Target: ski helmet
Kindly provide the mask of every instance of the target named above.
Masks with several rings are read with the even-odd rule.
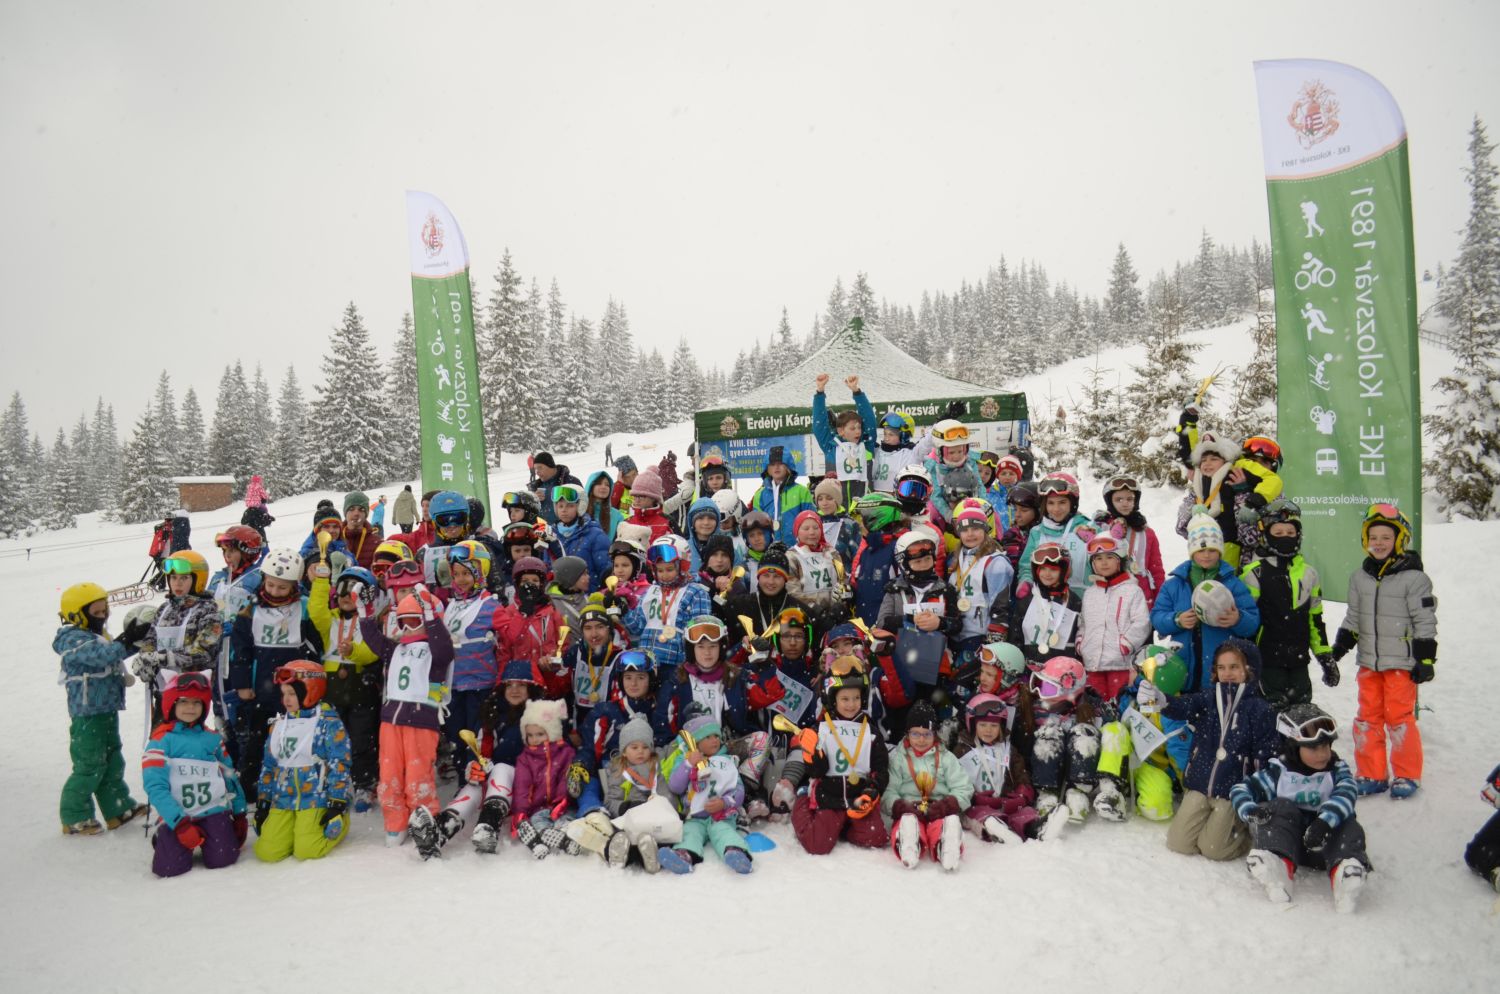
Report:
[[[1318,705],[1309,702],[1292,705],[1277,716],[1277,731],[1292,744],[1299,746],[1308,746],[1331,743],[1338,738],[1336,721]]]
[[[1071,573],[1071,563],[1067,551],[1059,544],[1052,542],[1046,542],[1039,545],[1033,552],[1031,558],[1031,564],[1033,577],[1042,566],[1055,566],[1061,569],[1060,586],[1067,586]]]
[[[518,583],[521,577],[526,574],[532,574],[541,578],[542,582],[546,583],[549,577],[547,568],[541,560],[533,556],[527,556],[515,561],[512,567],[512,579]]]
[[[450,564],[461,565],[471,573],[476,584],[485,584],[492,564],[492,557],[488,548],[484,543],[473,540],[467,540],[454,544],[449,551]]]
[[[859,657],[852,654],[835,657],[829,664],[828,675],[824,681],[822,697],[824,705],[831,714],[835,709],[836,696],[839,690],[853,688],[860,691],[861,708],[868,706],[870,687],[870,680],[864,669],[864,661]]]
[[[980,693],[971,698],[966,707],[966,727],[973,736],[976,724],[981,721],[998,722],[1002,728],[1002,737],[1007,733],[1009,725],[1009,706],[1000,698],[994,694]]]
[[[1019,647],[1005,641],[996,641],[982,645],[979,650],[979,660],[981,664],[998,667],[1001,672],[1001,687],[1009,687],[1015,685],[1026,671],[1027,667],[1025,658]]]
[[[1228,627],[1225,623],[1231,611],[1236,608],[1234,594],[1227,586],[1218,580],[1208,579],[1200,582],[1193,590],[1191,597],[1191,606],[1202,623],[1214,627]]]
[[[1264,435],[1256,435],[1248,438],[1242,443],[1241,448],[1243,455],[1261,460],[1268,464],[1272,472],[1278,472],[1282,464],[1282,452],[1278,443],[1271,437]]]
[[[1086,688],[1087,676],[1083,663],[1072,657],[1059,655],[1049,657],[1040,668],[1032,673],[1031,681],[1033,690],[1044,704],[1052,704],[1060,702],[1076,702]]]
[[[865,495],[856,501],[853,511],[861,526],[867,532],[876,532],[901,523],[904,515],[902,503],[890,493],[876,492]]]
[[[723,476],[726,484],[732,482],[732,475],[728,465],[722,456],[717,454],[711,454],[704,457],[699,466],[699,479],[704,487],[709,487],[708,480],[713,476]],[[711,492],[717,492],[717,487]]]
[[[949,470],[942,475],[943,484],[941,491],[944,503],[950,508],[955,506],[960,502],[979,493],[982,488],[979,478],[969,466],[964,465]]]
[[[1188,672],[1186,665],[1182,659],[1171,646],[1153,644],[1147,647],[1141,666],[1141,670],[1148,682],[1168,696],[1176,696],[1181,693],[1187,682]]]
[[[1009,488],[1007,498],[1009,504],[1013,506],[1030,508],[1034,511],[1040,511],[1040,494],[1036,483],[1032,481],[1022,481]]]
[[[350,592],[352,588],[356,588],[362,586],[374,589],[378,587],[378,581],[372,572],[361,567],[352,566],[344,569],[335,584],[336,592],[341,595]],[[357,589],[352,592],[357,593]]]
[[[1265,552],[1272,555],[1293,556],[1299,552],[1302,538],[1302,521],[1298,505],[1286,497],[1278,497],[1262,508],[1258,522],[1260,545]],[[1271,526],[1280,523],[1292,524],[1296,533],[1291,536],[1272,537],[1270,533]]]
[[[1142,489],[1137,479],[1131,476],[1121,474],[1113,477],[1105,484],[1103,492],[1106,514],[1111,517],[1116,516],[1117,513],[1113,503],[1113,496],[1120,491],[1128,491],[1135,495],[1136,503],[1136,509],[1139,510],[1142,494]]]
[[[261,534],[253,528],[245,525],[232,525],[216,537],[216,545],[221,548],[230,547],[237,549],[241,554],[252,562],[258,557],[264,544]]]
[[[203,709],[194,725],[201,725],[209,712],[212,702],[212,692],[210,680],[206,672],[187,671],[176,674],[170,678],[162,692],[161,712],[167,721],[175,720],[174,710],[177,702],[182,699],[195,700],[202,704]]]
[[[1396,536],[1393,554],[1398,556],[1405,553],[1412,537],[1410,520],[1392,503],[1378,503],[1370,506],[1361,525],[1362,544],[1368,551],[1369,543],[1369,529],[1375,525],[1384,525],[1394,529]]]
[[[934,446],[940,448],[959,447],[967,449],[970,443],[970,431],[964,424],[955,419],[947,418],[934,423],[930,431],[931,438]]]
[[[711,642],[722,643],[727,636],[727,629],[723,621],[712,615],[700,615],[692,618],[688,623],[684,631],[684,642],[694,645],[704,642]]]
[[[440,536],[447,530],[458,529],[465,535],[470,531],[470,513],[467,499],[456,491],[446,490],[435,494],[429,504],[429,514]]]
[[[914,419],[906,412],[893,410],[885,413],[879,420],[879,427],[883,429],[897,432],[901,445],[909,442],[915,430]]]
[[[926,552],[936,558],[937,552],[937,543],[929,533],[914,529],[900,535],[895,544],[894,557],[897,568],[908,577],[914,576],[907,563],[915,555],[921,555],[925,546]],[[923,573],[932,572],[930,568]]]
[[[263,575],[296,584],[302,581],[304,564],[302,558],[298,552],[289,548],[271,549],[260,567]]]
[[[535,495],[528,491],[520,490],[505,493],[502,500],[502,509],[507,511],[518,508],[523,510],[527,519],[534,520],[541,516],[541,506]]]
[[[668,534],[657,539],[647,548],[647,558],[653,567],[665,563],[682,563],[688,560],[690,556],[690,552],[682,547],[687,541],[677,536]]]
[[[804,640],[810,648],[811,642],[811,627],[808,621],[806,612],[800,607],[790,606],[780,612],[776,620],[778,649],[781,633],[791,629],[796,629],[802,632]]]
[[[482,527],[486,516],[487,510],[483,502],[478,497],[470,497],[466,501],[469,515],[468,520],[469,529],[472,533]]]
[[[279,685],[291,684],[296,693],[300,709],[315,707],[323,697],[327,686],[327,676],[321,664],[307,660],[294,660],[277,668],[274,675],[274,684]]]
[[[1064,472],[1054,472],[1045,475],[1038,485],[1038,491],[1044,506],[1045,498],[1054,495],[1063,495],[1068,498],[1070,506],[1070,515],[1078,513],[1081,492],[1077,479],[1071,474]]]
[[[199,553],[193,550],[181,550],[170,555],[162,561],[162,571],[168,575],[192,575],[191,594],[203,594],[206,589],[209,576],[209,569],[206,559]]]
[[[87,582],[71,585],[61,594],[59,616],[64,623],[87,629],[91,622],[86,610],[89,605],[102,600],[108,602],[108,592],[96,583]]]
[[[502,541],[506,546],[515,545],[529,545],[534,546],[536,542],[535,530],[532,522],[523,520],[507,524],[502,531]]]
[[[1091,567],[1094,557],[1101,555],[1114,555],[1120,560],[1122,572],[1128,572],[1130,564],[1129,549],[1119,536],[1107,530],[1099,533],[1087,543],[1087,553]]]
[[[421,601],[415,595],[407,594],[399,599],[394,608],[395,617],[399,626],[410,629],[422,627],[424,621]],[[406,619],[416,619],[416,625],[406,625]]]
[[[741,504],[737,493],[731,488],[727,488],[716,491],[711,495],[711,499],[719,512],[722,521],[736,518],[741,510]]]

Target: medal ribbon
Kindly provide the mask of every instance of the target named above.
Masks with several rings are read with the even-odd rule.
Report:
[[[856,758],[862,750],[863,742],[869,727],[868,717],[862,719],[860,734],[857,738],[853,757],[844,746],[838,730],[831,717],[825,712],[824,719],[840,752],[845,757],[851,772],[851,781],[858,783],[858,772],[856,768]]]

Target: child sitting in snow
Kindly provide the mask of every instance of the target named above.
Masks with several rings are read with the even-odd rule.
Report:
[[[1465,851],[1465,863],[1476,873],[1489,882],[1496,891],[1500,891],[1500,811],[1496,811],[1469,843]],[[1500,809],[1500,765],[1491,771],[1481,792],[1481,798],[1496,809]]]
[[[722,731],[717,719],[704,714],[689,721],[684,729],[682,761],[674,766],[670,774],[669,791],[683,798],[686,809],[681,841],[676,847],[659,851],[660,864],[675,874],[690,873],[702,859],[705,845],[711,844],[725,864],[739,874],[751,873],[752,863],[745,837],[736,827],[736,812],[744,805],[745,791],[740,779],[739,762],[722,748]]]
[[[350,826],[346,810],[351,798],[349,738],[336,711],[323,700],[328,679],[320,663],[297,659],[279,668],[274,675],[284,710],[273,723],[266,740],[255,815],[257,838],[253,851],[260,860],[273,863],[292,855],[299,860],[325,857],[342,839]]]
[[[576,856],[582,850],[564,831],[573,818],[568,812],[571,801],[566,789],[567,773],[575,754],[575,748],[564,739],[563,722],[567,709],[566,702],[560,701],[531,701],[526,705],[521,722],[525,746],[517,760],[513,788],[513,823],[515,836],[538,859],[543,859],[551,852],[564,851]]]
[[[654,730],[644,715],[637,714],[624,724],[617,737],[619,749],[599,770],[603,785],[603,806],[569,825],[567,834],[585,848],[598,853],[611,867],[622,868],[634,859],[650,874],[660,871],[659,844],[673,844],[682,840],[682,823],[668,791],[668,777],[660,770]]]
[[[906,737],[890,756],[890,782],[883,795],[883,805],[893,819],[894,852],[907,868],[915,868],[924,852],[950,871],[957,869],[962,848],[962,812],[969,807],[975,788],[957,759],[937,739],[937,713],[926,701],[917,701],[908,711]]]
[[[194,850],[202,848],[204,866],[211,869],[226,867],[236,862],[248,832],[244,794],[219,732],[208,730],[204,723],[213,699],[208,675],[192,671],[172,676],[163,692],[163,709],[168,718],[153,730],[142,763],[142,776],[150,803],[160,818],[153,840],[152,872],[161,877],[181,875],[192,868]]]
[[[1069,656],[1052,656],[1032,673],[1032,690],[1036,699],[1033,729],[1024,729],[1033,743],[1029,766],[1037,796],[1037,815],[1046,822],[1037,834],[1040,839],[1053,838],[1065,822],[1082,823],[1092,806],[1112,821],[1125,817],[1123,793],[1115,777],[1098,772],[1102,725],[1108,706],[1088,686],[1083,663]]]
[[[1020,842],[1023,838],[1034,837],[1037,826],[1037,813],[1032,804],[1035,797],[1023,755],[1007,738],[1014,709],[993,693],[980,693],[969,700],[966,710],[966,726],[955,752],[972,785],[974,792],[964,816],[964,824],[983,839],[993,842]]]
[[[1286,741],[1280,755],[1232,789],[1230,798],[1240,819],[1250,826],[1253,847],[1245,859],[1251,876],[1264,886],[1272,902],[1289,902],[1297,865],[1326,871],[1332,883],[1335,911],[1353,913],[1370,867],[1366,854],[1364,830],[1355,818],[1356,788],[1347,764],[1331,750],[1337,734],[1335,721],[1316,704],[1297,704],[1279,717],[1276,727]]]

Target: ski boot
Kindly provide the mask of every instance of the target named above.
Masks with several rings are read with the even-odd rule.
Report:
[[[674,848],[659,849],[658,857],[660,867],[666,869],[675,874],[683,875],[692,873],[694,866],[694,861],[686,854]]]
[[[1022,838],[1013,831],[999,817],[991,816],[986,818],[982,824],[985,837],[991,841],[1003,843],[1022,843]]]
[[[1368,796],[1383,793],[1390,789],[1390,784],[1387,780],[1362,777],[1356,777],[1356,789],[1359,796]]]
[[[375,806],[375,801],[374,792],[368,788],[359,788],[354,791],[353,804],[353,810],[357,813],[365,813]]]
[[[658,846],[656,840],[651,835],[642,835],[636,845],[637,850],[640,855],[643,867],[648,874],[656,874],[661,868],[661,862],[658,855]]]
[[[568,837],[564,829],[554,826],[543,831],[540,837],[542,842],[550,849],[555,852],[564,852],[569,855],[577,855],[582,852],[581,846],[575,841]]]
[[[900,818],[895,834],[896,853],[902,864],[908,868],[915,868],[920,861],[921,851],[921,832],[917,817],[913,814],[905,814]]]
[[[1348,858],[1339,863],[1330,873],[1333,889],[1335,911],[1344,915],[1355,911],[1359,894],[1366,882],[1366,869],[1358,859]]]
[[[1392,798],[1398,800],[1410,798],[1417,793],[1420,788],[1420,781],[1411,778],[1397,777],[1391,782],[1390,791]]]
[[[66,836],[73,835],[97,835],[103,831],[103,827],[96,819],[91,818],[71,824],[62,824],[62,834]]]
[[[408,833],[405,829],[398,831],[387,831],[385,834],[385,846],[388,848],[398,848],[407,841]]]
[[[723,862],[735,872],[742,875],[749,874],[752,869],[752,861],[750,855],[743,849],[732,847],[726,849],[723,855]]]
[[[424,861],[438,855],[441,847],[437,825],[431,813],[424,807],[417,807],[411,813],[408,824],[408,833],[418,853]]]
[[[628,862],[631,846],[628,834],[623,831],[617,831],[613,836],[609,837],[602,853],[610,867],[623,869]]]
[[[963,830],[961,819],[959,815],[948,815],[943,820],[938,848],[938,859],[944,870],[952,872],[958,868],[962,852]]]
[[[1118,784],[1112,777],[1102,776],[1093,801],[1094,809],[1103,820],[1117,823],[1125,821],[1128,814],[1128,805],[1125,797]]]
[[[1069,813],[1068,821],[1074,824],[1080,824],[1084,821],[1090,810],[1090,797],[1084,790],[1074,787],[1069,787],[1064,793],[1064,804]]]
[[[548,844],[543,839],[543,835],[533,826],[529,820],[521,820],[516,827],[516,838],[531,851],[534,857],[539,860],[546,858],[551,851]]]
[[[1268,898],[1274,903],[1286,903],[1290,901],[1293,877],[1292,871],[1287,862],[1273,852],[1257,849],[1250,852],[1246,858],[1247,869],[1251,876],[1264,887]]]
[[[596,810],[568,824],[565,834],[583,849],[607,858],[607,846],[618,833],[608,816],[601,810]]]
[[[110,830],[116,829],[138,817],[143,817],[148,811],[150,807],[146,804],[139,804],[113,818],[107,819],[105,823],[106,828]]]
[[[1047,789],[1038,793],[1035,807],[1039,820],[1045,821],[1059,805],[1059,795],[1055,790]]]

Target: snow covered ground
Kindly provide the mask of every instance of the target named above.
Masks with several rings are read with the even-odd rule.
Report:
[[[0,787],[12,835],[0,853],[0,990],[369,990],[494,988],[531,991],[695,987],[734,992],[790,985],[888,991],[1000,985],[1203,991],[1492,991],[1500,964],[1500,901],[1462,862],[1462,847],[1491,811],[1476,798],[1483,777],[1500,758],[1495,710],[1500,684],[1484,619],[1497,601],[1485,578],[1500,559],[1500,524],[1429,525],[1423,551],[1440,599],[1440,677],[1424,689],[1425,788],[1412,802],[1375,798],[1359,804],[1375,869],[1357,916],[1334,916],[1325,877],[1303,871],[1291,906],[1270,905],[1239,863],[1216,864],[1167,852],[1164,825],[1088,823],[1057,842],[1000,848],[971,841],[959,872],[946,876],[931,863],[906,873],[890,854],[838,849],[830,857],[808,857],[783,826],[767,830],[780,847],[757,858],[753,876],[739,879],[712,858],[689,879],[611,872],[593,858],[533,860],[513,845],[485,858],[457,839],[443,859],[423,865],[411,849],[385,850],[377,813],[358,816],[348,841],[322,862],[263,865],[247,850],[234,868],[161,881],[149,872],[149,847],[138,826],[100,837],[64,839],[58,835],[57,793],[67,774],[67,713],[50,646],[59,591],[85,578],[111,587],[136,579],[144,563],[150,527],[84,523],[79,529],[0,544],[0,597],[13,619],[5,670],[11,710],[0,754]],[[691,428],[682,423],[650,434],[608,439],[643,465],[687,446]],[[300,544],[319,493],[275,503],[272,544]],[[1144,510],[1159,528],[1169,569],[1184,553],[1169,526],[1177,494],[1148,492]],[[144,711],[139,687],[122,718],[130,783],[138,786]],[[1022,383],[1038,406],[1093,362],[1078,360]],[[1235,333],[1205,333],[1204,366],[1242,361],[1247,339]],[[1356,698],[1350,672],[1340,688],[1316,693],[1341,721],[1344,754]],[[241,513],[236,507],[192,516],[198,546]],[[508,456],[490,483],[494,497],[524,482],[524,460]],[[580,476],[602,465],[603,438],[588,454],[558,454]],[[1105,356],[1128,380],[1129,351]],[[1439,374],[1447,358],[1431,354],[1424,382]],[[1098,501],[1096,482],[1084,481],[1087,510]],[[367,490],[396,496],[398,484]]]

